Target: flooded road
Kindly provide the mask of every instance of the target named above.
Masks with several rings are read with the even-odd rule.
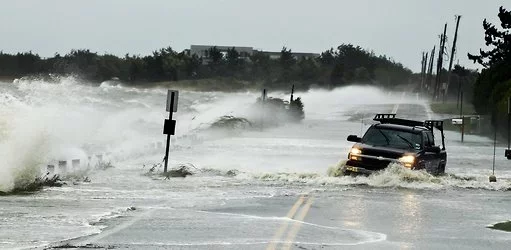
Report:
[[[5,189],[27,176],[43,174],[46,165],[64,159],[81,159],[83,166],[75,172],[92,180],[86,183],[77,178],[62,187],[49,188],[30,195],[0,196],[0,249],[46,248],[59,245],[109,247],[125,249],[345,249],[412,249],[419,248],[442,249],[507,249],[511,242],[511,234],[488,229],[487,226],[510,219],[511,168],[503,156],[504,147],[497,148],[496,174],[498,183],[488,183],[494,153],[491,139],[470,135],[461,144],[459,132],[446,132],[448,162],[445,176],[435,177],[423,172],[411,171],[395,165],[371,177],[331,177],[327,171],[343,163],[352,144],[345,140],[351,134],[361,135],[368,127],[375,113],[396,112],[400,118],[423,119],[435,118],[428,105],[414,94],[391,93],[372,87],[348,87],[327,91],[315,90],[300,94],[305,106],[305,120],[299,124],[284,124],[280,127],[234,131],[210,132],[207,126],[223,115],[244,116],[258,95],[254,93],[237,94],[180,92],[180,108],[176,115],[178,125],[176,138],[170,155],[171,168],[186,164],[196,173],[185,178],[166,179],[148,171],[152,166],[161,162],[164,152],[158,145],[166,137],[161,134],[163,121],[167,115],[164,108],[166,89],[139,90],[106,83],[99,87],[84,86],[71,79],[63,79],[59,84],[31,81],[1,84],[0,111],[2,115],[0,145],[5,161],[0,166],[0,187]],[[102,154],[115,167],[104,170],[85,171],[87,165],[94,165],[94,155]],[[273,93],[278,97],[288,97],[283,93]],[[13,155],[13,149],[25,151]]]

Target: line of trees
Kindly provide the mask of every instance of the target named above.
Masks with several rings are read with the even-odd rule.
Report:
[[[64,75],[71,74],[80,76],[89,81],[100,82],[114,78],[133,84],[143,84],[149,82],[172,81],[195,79],[228,78],[246,81],[256,81],[263,82],[266,88],[288,88],[290,82],[295,83],[298,88],[307,88],[313,85],[324,87],[335,87],[354,82],[390,86],[408,83],[413,72],[385,56],[377,56],[372,52],[350,44],[343,44],[334,49],[325,50],[318,58],[304,57],[295,57],[291,50],[284,47],[281,51],[279,59],[273,59],[268,55],[262,52],[256,52],[251,55],[242,55],[234,48],[229,49],[227,53],[223,53],[215,47],[209,49],[207,58],[201,58],[196,55],[190,55],[188,51],[178,52],[169,47],[154,51],[152,55],[142,56],[128,54],[123,57],[107,54],[102,55],[88,50],[74,50],[63,56],[58,54],[49,58],[42,58],[38,55],[31,52],[12,54],[0,53],[0,76],[19,77],[30,75],[59,74]]]
[[[485,41],[490,50],[486,51],[481,49],[478,55],[467,54],[470,59],[484,67],[477,80],[474,87],[474,98],[473,102],[477,112],[483,114],[492,114],[494,124],[498,125],[502,128],[506,126],[507,108],[507,102],[509,97],[511,97],[511,11],[508,11],[502,7],[500,7],[498,16],[500,20],[502,29],[500,29],[486,20],[483,21],[483,27],[485,31]]]

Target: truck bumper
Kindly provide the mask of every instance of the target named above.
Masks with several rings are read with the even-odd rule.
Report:
[[[343,174],[346,175],[366,175],[366,176],[370,175],[375,172],[374,170],[370,170],[363,168],[359,167],[345,166],[343,170]]]

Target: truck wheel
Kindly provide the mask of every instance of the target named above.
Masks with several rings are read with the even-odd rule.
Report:
[[[438,170],[437,175],[440,175],[445,173],[445,164],[440,163],[438,167]]]

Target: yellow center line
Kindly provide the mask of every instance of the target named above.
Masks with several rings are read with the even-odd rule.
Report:
[[[399,110],[400,103],[399,103],[395,104],[395,105],[392,111],[390,112],[393,114],[397,114],[398,108]],[[400,102],[402,102],[404,98],[405,94],[405,92],[403,92],[400,99]]]
[[[284,221],[274,236],[271,243],[268,245],[267,250],[275,250],[277,245],[277,241],[279,241],[288,227],[288,221]],[[292,219],[299,208],[303,203],[306,198],[303,194],[299,198],[292,207],[287,214],[286,217]]]
[[[283,249],[291,249],[292,244],[303,223],[303,221],[307,214],[313,202],[313,198],[311,196],[301,210],[297,218],[294,218],[297,220],[293,225],[287,236],[286,242],[288,242],[284,245]]]

